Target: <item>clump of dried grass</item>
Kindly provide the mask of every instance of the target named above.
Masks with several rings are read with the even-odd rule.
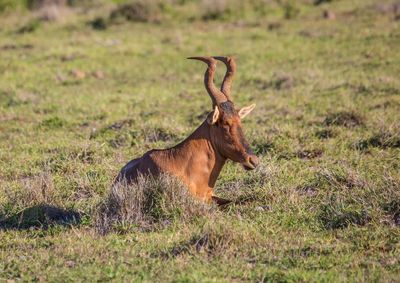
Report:
[[[353,111],[343,111],[341,112],[331,113],[327,115],[323,123],[324,125],[329,126],[342,126],[350,128],[358,126],[362,126],[365,124],[364,117],[363,117],[359,114]]]
[[[46,170],[37,175],[32,176],[28,176],[18,181],[17,185],[19,189],[7,191],[8,202],[0,209],[0,229],[20,229],[41,228],[46,229],[53,225],[74,225],[80,223],[80,213],[71,209],[66,209],[62,206],[57,205],[55,187],[53,177],[50,172]]]
[[[392,128],[388,127],[383,128],[366,139],[361,140],[356,143],[355,148],[359,150],[366,150],[372,147],[383,149],[400,148],[400,126],[397,125]]]
[[[135,0],[119,6],[110,14],[110,21],[117,22],[123,20],[134,22],[148,22],[153,23],[161,21],[163,16],[162,7],[162,2],[157,0]]]
[[[229,1],[223,0],[212,1],[210,0],[203,0],[201,3],[204,11],[202,16],[203,20],[213,20],[222,19],[224,15],[228,13],[229,11]]]
[[[44,171],[37,175],[24,178],[20,182],[22,189],[17,191],[13,196],[9,195],[10,200],[16,205],[21,207],[25,207],[42,204],[50,204],[54,203],[54,198],[55,190],[54,185],[53,178],[50,172]]]
[[[124,182],[114,184],[108,197],[104,202],[100,204],[95,217],[96,228],[99,233],[104,234],[113,230],[119,232],[129,231],[133,228],[137,228],[141,230],[153,230],[174,222],[188,222],[198,217],[211,215],[215,211],[214,206],[204,203],[192,197],[187,188],[177,179],[168,175],[162,175],[156,178],[150,177],[140,176],[137,182],[129,185]]]

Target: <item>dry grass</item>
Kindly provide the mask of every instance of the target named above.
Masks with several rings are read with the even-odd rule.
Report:
[[[158,22],[162,20],[163,14],[161,10],[161,2],[157,0],[148,0],[150,1],[142,0],[138,0],[120,6],[111,12],[110,17],[111,22],[118,22],[124,20],[135,22]]]
[[[158,178],[141,176],[136,183],[128,185],[123,182],[114,184],[108,197],[104,202],[100,204],[95,219],[97,230],[102,234],[106,233],[111,230],[121,232],[128,231],[133,228],[139,228],[143,230],[150,230],[162,227],[175,222],[185,223],[199,217],[208,216],[215,212],[214,206],[206,204],[193,198],[185,186],[175,178],[167,175],[163,175]]]
[[[229,12],[230,5],[233,5],[226,0],[219,0],[215,1],[211,0],[203,0],[201,4],[203,10],[203,14],[202,18],[205,20],[214,20],[223,18],[224,15],[228,12]]]
[[[283,1],[267,0],[237,1],[167,0],[158,8],[163,23],[125,20],[111,22],[109,14],[118,6],[138,1],[131,0],[99,1],[71,1],[76,4],[64,6],[73,13],[64,20],[46,21],[40,18],[39,9],[9,8],[0,18],[1,55],[0,70],[0,281],[35,281],[241,282],[397,282],[400,274],[400,175],[398,114],[400,105],[399,54],[399,21],[395,19],[391,0],[378,4],[388,12],[378,11],[374,0],[332,1],[313,6],[314,0]],[[117,187],[110,193],[111,184],[122,165],[152,148],[167,148],[187,137],[204,119],[210,109],[210,102],[202,82],[205,66],[187,62],[184,57],[195,55],[234,54],[239,61],[232,94],[238,108],[256,102],[257,108],[243,123],[248,141],[262,161],[259,169],[249,172],[228,161],[216,183],[215,194],[236,202],[221,211],[199,205],[173,180],[143,180],[141,186]],[[207,19],[204,5],[217,10],[216,16]],[[225,69],[219,64],[216,82],[220,85]],[[336,19],[323,18],[324,11],[334,12]],[[24,0],[0,0],[13,4]]]
[[[14,206],[25,207],[44,204],[52,204],[54,201],[54,184],[52,176],[50,172],[45,171],[37,175],[31,176],[27,176],[19,180],[15,185],[21,187],[21,190],[15,191],[10,189],[8,197],[11,204],[12,202]]]

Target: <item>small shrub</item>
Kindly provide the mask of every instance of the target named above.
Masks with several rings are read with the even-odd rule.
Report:
[[[99,207],[96,213],[96,222],[97,230],[102,234],[112,230],[125,231],[135,227],[146,230],[161,227],[167,223],[171,223],[175,221],[189,221],[195,217],[208,215],[213,211],[213,206],[208,205],[194,198],[183,184],[175,178],[167,175],[162,175],[156,178],[151,176],[147,177],[143,176],[139,177],[137,183],[129,185],[124,182],[114,184],[108,197]]]

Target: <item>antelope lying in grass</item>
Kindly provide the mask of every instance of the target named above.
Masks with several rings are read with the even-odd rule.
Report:
[[[205,87],[212,101],[213,111],[209,113],[205,121],[186,139],[174,147],[162,150],[156,149],[150,150],[141,157],[131,160],[121,170],[116,180],[117,182],[125,180],[128,184],[136,181],[139,174],[148,175],[157,175],[161,173],[171,174],[181,179],[193,195],[208,202],[215,201],[219,204],[224,204],[230,201],[214,196],[213,188],[220,173],[227,159],[240,163],[247,170],[253,170],[260,162],[251,150],[242,130],[241,120],[254,109],[255,104],[236,111],[231,95],[232,80],[236,70],[236,65],[234,59],[229,57],[191,57],[187,59],[201,60],[208,65],[204,78]],[[217,60],[224,62],[227,68],[221,89],[216,88],[213,82]]]

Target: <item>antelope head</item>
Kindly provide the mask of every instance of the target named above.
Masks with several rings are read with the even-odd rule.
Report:
[[[255,104],[237,110],[232,100],[231,93],[232,80],[236,70],[236,65],[234,59],[230,57],[190,57],[187,59],[195,59],[205,62],[208,66],[204,76],[204,82],[208,93],[212,101],[213,111],[207,115],[207,122],[210,126],[210,132],[211,142],[215,150],[223,157],[241,164],[245,170],[254,170],[259,163],[259,159],[252,151],[244,135],[242,128],[241,120],[249,114],[254,109]],[[216,68],[217,60],[221,61],[226,65],[227,70],[220,90],[215,86],[213,80]]]

